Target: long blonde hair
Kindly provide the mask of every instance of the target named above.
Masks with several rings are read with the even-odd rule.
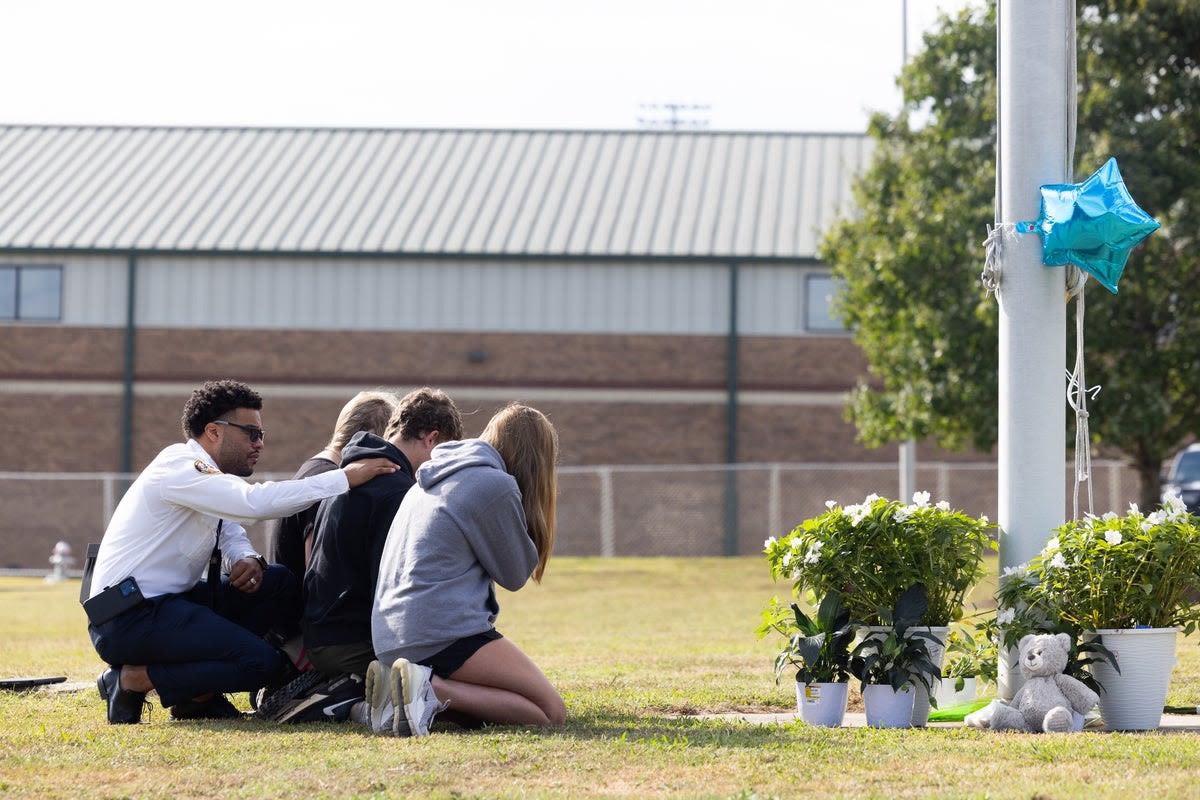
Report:
[[[503,458],[507,472],[515,478],[520,491],[529,534],[538,553],[538,563],[532,576],[539,583],[552,550],[556,531],[556,516],[558,437],[555,428],[546,416],[535,408],[513,402],[496,413],[487,425],[480,438],[492,445]]]

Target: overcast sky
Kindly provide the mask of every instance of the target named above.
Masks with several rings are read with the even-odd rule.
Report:
[[[204,0],[0,0],[0,122],[306,126],[638,128],[640,118],[661,118],[665,113],[646,106],[674,103],[708,107],[684,114],[720,130],[862,131],[872,110],[895,111],[900,101],[894,82],[904,51],[902,28],[906,8],[910,55],[939,11],[956,11],[972,0],[431,0]]]

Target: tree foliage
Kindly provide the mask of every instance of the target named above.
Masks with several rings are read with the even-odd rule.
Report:
[[[998,369],[998,308],[980,284],[987,224],[994,219],[996,115],[996,25],[994,4],[943,17],[899,78],[905,104],[895,116],[877,114],[868,127],[876,146],[871,166],[855,184],[857,215],[832,227],[820,252],[844,287],[836,306],[868,358],[871,373],[853,392],[848,414],[869,446],[907,439],[932,439],[948,449],[992,449],[997,437]],[[1171,451],[1200,431],[1200,258],[1194,242],[1200,226],[1200,4],[1189,0],[1081,0],[1078,4],[1078,122],[1074,180],[1080,181],[1114,155],[1136,201],[1163,226],[1131,255],[1117,296],[1090,281],[1086,289],[1085,352],[1088,381],[1103,388],[1090,405],[1093,442],[1125,457],[1142,478],[1141,503],[1156,503],[1158,468]],[[1073,414],[1063,432],[1073,439]]]

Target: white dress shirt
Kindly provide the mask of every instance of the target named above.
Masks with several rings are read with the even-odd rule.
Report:
[[[241,524],[287,516],[323,499],[345,493],[349,487],[344,471],[335,470],[303,479],[253,484],[218,470],[209,454],[194,440],[166,447],[134,482],[119,503],[103,537],[93,572],[91,596],[132,574],[145,597],[188,591],[203,577],[216,540],[218,520],[222,520],[220,548],[230,563],[257,554]]]

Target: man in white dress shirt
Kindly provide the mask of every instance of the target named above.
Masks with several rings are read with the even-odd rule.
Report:
[[[252,474],[265,443],[260,396],[242,382],[210,381],[194,391],[181,418],[186,442],[167,446],[146,468],[122,498],[103,537],[93,571],[90,599],[133,578],[144,600],[112,618],[88,625],[96,651],[111,667],[99,676],[98,687],[111,723],[139,723],[145,694],[153,689],[175,719],[220,718],[240,715],[223,693],[253,690],[271,681],[284,666],[283,656],[261,637],[275,625],[295,626],[297,580],[284,566],[268,565],[248,540],[242,524],[284,516],[396,469],[388,459],[369,459],[306,479],[252,484],[242,479]],[[202,579],[218,548],[229,573],[211,585]]]

